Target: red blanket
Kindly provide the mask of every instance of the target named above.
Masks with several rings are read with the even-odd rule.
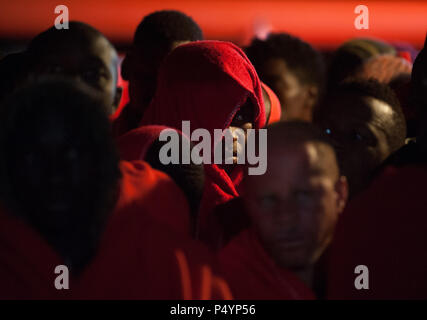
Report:
[[[315,297],[311,290],[294,274],[278,266],[265,251],[259,242],[252,230],[246,230],[234,239],[223,249],[219,252],[219,258],[224,275],[229,282],[236,299],[242,299],[259,300],[263,299],[276,300],[293,300],[314,299]]]
[[[171,228],[180,230],[184,217],[188,216],[187,207],[184,197],[176,186],[166,175],[153,169],[143,162],[126,163],[122,161],[121,168],[123,175],[121,192],[115,209],[108,221],[106,229],[101,239],[97,255],[77,279],[70,275],[70,290],[57,290],[53,284],[58,275],[54,273],[55,267],[64,263],[44,239],[27,224],[3,210],[0,211],[0,299],[39,299],[92,298],[185,299],[194,298],[231,298],[231,294],[226,283],[212,271],[211,265],[212,259],[201,247]]]
[[[177,47],[165,60],[159,74],[157,89],[155,96],[143,117],[141,125],[163,125],[178,129],[182,129],[182,121],[189,119],[192,131],[198,128],[207,129],[213,138],[215,129],[227,129],[240,106],[249,98],[255,107],[254,128],[262,128],[265,123],[265,114],[260,81],[251,63],[241,49],[231,43],[218,41],[197,41]],[[209,216],[216,205],[227,201],[239,195],[236,186],[240,183],[243,173],[243,169],[237,169],[230,176],[221,168],[215,164],[205,165],[206,183],[205,192],[200,211],[200,233],[202,237],[208,230],[214,234],[218,234],[217,224],[211,221]],[[218,141],[213,141],[213,148]]]
[[[425,183],[427,179],[427,167],[407,167],[398,169],[390,167],[380,177],[375,180],[369,189],[351,201],[337,225],[336,234],[331,247],[330,264],[328,270],[328,296],[332,299],[427,299],[427,257],[426,253],[427,235],[427,198],[425,194]],[[356,275],[355,268],[359,265],[367,266],[368,273],[368,289],[357,289],[355,285],[356,277],[361,276],[360,270]],[[367,283],[360,278],[358,284]]]

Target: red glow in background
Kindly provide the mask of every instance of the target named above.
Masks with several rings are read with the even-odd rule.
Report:
[[[261,34],[268,30],[277,31],[286,31],[302,38],[318,47],[334,47],[351,37],[374,37],[388,40],[408,42],[418,47],[422,46],[427,29],[427,1],[351,1],[331,1],[321,0],[317,1],[243,0],[184,0],[180,1],[168,0],[161,1],[143,0],[105,0],[101,1],[91,0],[54,1],[50,0],[2,0],[0,6],[0,39],[29,39],[45,29],[53,25],[56,17],[54,10],[57,5],[67,5],[70,20],[79,20],[92,25],[103,33],[115,43],[127,44],[131,41],[135,28],[144,16],[156,10],[167,9],[177,9],[193,17],[201,26],[207,39],[231,40],[241,45],[247,44],[257,29]],[[369,8],[369,30],[355,30],[354,21],[357,15],[354,11],[355,7],[362,4]]]

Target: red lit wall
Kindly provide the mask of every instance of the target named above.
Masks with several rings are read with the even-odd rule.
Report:
[[[166,0],[149,1],[139,0],[106,0],[102,1],[88,0],[56,1],[48,0],[0,0],[0,38],[15,39],[29,39],[41,31],[53,25],[55,18],[54,8],[58,5],[63,4],[68,6],[71,20],[80,20],[88,23],[99,29],[115,42],[126,43],[130,42],[135,28],[143,16],[155,10],[166,9],[178,9],[192,16],[201,25],[208,39],[225,39],[244,44],[251,38],[257,29],[271,29],[275,31],[287,31],[315,44],[322,47],[334,46],[346,39],[357,36],[379,37],[385,40],[405,41],[422,47],[427,29],[427,1],[328,1],[324,0],[314,1],[288,1],[270,0],[266,1],[240,0],[219,1],[215,0],[184,0],[180,1]],[[356,30],[354,26],[355,6],[363,4],[369,7],[369,30]]]

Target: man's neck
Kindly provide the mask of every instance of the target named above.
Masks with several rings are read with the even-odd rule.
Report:
[[[294,270],[293,271],[307,286],[311,288],[313,285],[313,267],[309,266],[307,267],[302,269]]]

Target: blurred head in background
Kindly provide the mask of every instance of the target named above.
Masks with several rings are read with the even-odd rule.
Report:
[[[136,29],[131,50],[127,54],[122,64],[122,75],[123,79],[129,81],[129,90],[130,102],[129,106],[135,112],[135,116],[140,117],[136,121],[136,127],[144,112],[154,95],[156,88],[157,75],[160,66],[167,54],[179,45],[193,41],[203,40],[203,35],[202,31],[198,25],[192,18],[181,12],[172,10],[156,11],[148,15],[143,19]]]
[[[368,59],[356,70],[355,75],[356,78],[367,79],[374,79],[382,83],[389,84],[395,81],[400,77],[406,77],[411,75],[412,68],[412,64],[405,59],[400,57],[387,54],[383,55],[378,55]]]
[[[289,120],[298,120],[311,121],[313,111],[319,100],[322,94],[324,84],[324,63],[320,53],[309,44],[293,36],[283,33],[277,34],[270,34],[266,40],[254,39],[251,44],[246,50],[248,57],[253,64],[261,80],[267,84],[275,93],[279,98],[282,108],[282,119]]]
[[[394,47],[380,40],[376,39],[355,38],[345,42],[335,51],[329,68],[329,74],[328,85],[331,89],[348,78],[354,77],[358,69],[362,66],[364,62],[373,57],[384,54],[395,56],[396,55],[396,51]]]

